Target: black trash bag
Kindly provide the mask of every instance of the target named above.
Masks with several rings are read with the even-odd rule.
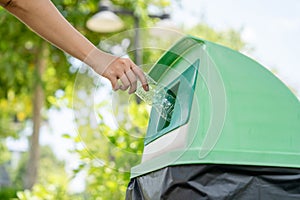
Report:
[[[179,166],[171,166],[131,179],[127,189],[126,200],[213,200],[288,200],[300,200],[300,169],[296,168],[267,167],[259,166],[214,165],[181,165]]]

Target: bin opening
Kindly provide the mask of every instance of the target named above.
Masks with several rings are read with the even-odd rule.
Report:
[[[151,109],[150,119],[145,140],[145,145],[149,144],[149,143],[187,123],[189,119],[190,112],[193,100],[195,84],[197,79],[198,69],[200,62],[198,58],[193,64],[189,66],[177,77],[172,81],[165,87],[163,88],[162,93],[158,93],[156,98],[159,100],[161,108],[159,110],[155,109]]]
[[[172,116],[174,112],[174,108],[176,101],[177,94],[180,83],[181,82],[178,82],[176,83],[168,89],[166,89],[166,93],[164,96],[162,104],[162,110],[160,114],[159,120],[157,128],[157,132],[158,132],[168,127],[172,118]],[[163,114],[164,116],[164,117],[162,116]]]

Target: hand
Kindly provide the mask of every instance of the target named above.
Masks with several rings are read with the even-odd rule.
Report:
[[[95,72],[110,80],[113,90],[117,90],[120,89],[124,91],[130,88],[128,92],[130,94],[135,92],[137,88],[137,81],[140,81],[145,91],[150,90],[148,85],[147,80],[142,70],[137,66],[128,58],[122,58],[103,52],[98,49],[94,49],[89,53],[84,62],[93,68]]]
[[[145,76],[142,70],[137,66],[128,58],[117,58],[103,71],[102,76],[109,79],[112,85],[113,90],[117,90],[120,89],[124,91],[128,89],[130,87],[128,91],[129,95],[135,92],[137,88],[137,83],[138,79],[140,80],[145,91],[149,90],[148,84]],[[119,79],[121,83],[120,85],[119,83]]]

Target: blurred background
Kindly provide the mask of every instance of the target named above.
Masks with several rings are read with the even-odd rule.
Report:
[[[0,8],[0,34],[2,39],[0,43],[0,68],[2,72],[0,79],[0,199],[73,199],[124,199],[130,175],[130,168],[139,163],[143,148],[143,138],[147,128],[150,108],[134,96],[121,92],[112,92],[109,83],[97,75],[82,63],[57,49],[41,39],[2,8]],[[298,60],[300,39],[300,2],[296,0],[287,0],[283,2],[279,0],[225,0],[99,0],[80,1],[70,0],[52,0],[62,14],[83,34],[96,45],[103,50],[119,56],[128,56],[147,72],[159,57],[174,43],[187,33],[228,47],[241,52],[262,64],[288,86],[293,93],[300,99],[300,68]]]

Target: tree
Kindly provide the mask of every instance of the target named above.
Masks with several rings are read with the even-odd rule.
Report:
[[[1,35],[5,35],[6,39],[1,41],[0,50],[1,53],[0,68],[4,73],[0,78],[1,87],[0,98],[1,105],[0,106],[4,108],[1,113],[1,131],[5,137],[9,136],[13,136],[17,137],[17,133],[20,129],[15,130],[13,122],[23,123],[27,120],[32,120],[33,124],[33,132],[31,138],[30,153],[27,170],[27,174],[24,184],[25,188],[31,188],[35,181],[37,176],[39,149],[39,134],[42,117],[41,112],[45,104],[47,109],[50,104],[45,101],[45,97],[54,96],[54,92],[58,89],[65,88],[67,84],[72,84],[72,80],[68,70],[68,63],[65,55],[59,50],[51,46],[37,36],[16,19],[1,8],[0,9],[0,22],[3,27],[8,27],[0,29]]]

